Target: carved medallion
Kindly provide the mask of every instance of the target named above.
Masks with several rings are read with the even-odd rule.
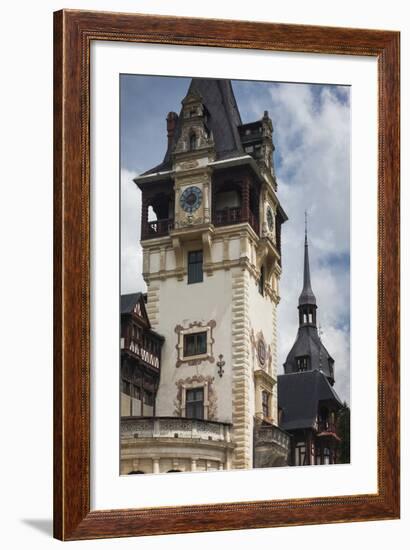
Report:
[[[268,206],[267,209],[267,215],[266,213],[267,222],[269,230],[270,231],[272,232],[274,228],[274,219],[272,210],[270,206]]]

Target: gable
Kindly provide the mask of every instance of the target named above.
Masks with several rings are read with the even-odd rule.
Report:
[[[130,294],[125,295],[121,295],[121,314],[130,314],[137,318],[138,320],[148,328],[150,328],[150,324],[145,304],[144,297],[143,293],[142,292]]]

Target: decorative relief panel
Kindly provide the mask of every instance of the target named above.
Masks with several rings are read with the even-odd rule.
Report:
[[[255,335],[254,329],[251,329],[251,334],[250,338],[253,358],[254,368],[261,368],[271,373],[273,356],[271,346],[267,345],[262,331],[260,331]]]

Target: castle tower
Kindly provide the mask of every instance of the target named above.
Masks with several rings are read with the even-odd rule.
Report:
[[[327,351],[319,335],[317,327],[317,302],[311,286],[307,225],[305,217],[304,264],[303,275],[303,288],[298,300],[299,324],[297,336],[284,364],[284,375],[278,376],[279,406],[279,419],[280,427],[292,435],[292,443],[290,463],[297,466],[319,464],[332,464],[338,461],[338,448],[340,440],[337,431],[337,416],[342,404],[333,387],[335,381],[334,374],[334,360]]]
[[[288,440],[277,426],[277,341],[276,310],[279,299],[279,282],[281,271],[281,225],[287,218],[276,195],[277,185],[273,164],[272,123],[266,110],[256,122],[243,125],[230,80],[192,79],[179,114],[169,113],[167,117],[168,147],[162,163],[134,179],[142,193],[141,243],[143,250],[143,275],[147,285],[147,311],[152,328],[164,337],[159,385],[155,405],[155,415],[159,422],[179,422],[180,430],[173,430],[174,443],[186,436],[181,419],[195,419],[195,431],[206,430],[207,442],[200,448],[185,440],[184,448],[172,447],[157,449],[159,456],[155,471],[187,469],[184,465],[189,457],[193,470],[205,462],[213,468],[250,468],[254,466],[254,440],[260,426],[274,456],[270,462],[286,461]],[[220,442],[218,449],[212,441]]]
[[[304,261],[303,280],[303,288],[298,300],[299,322],[299,327],[296,340],[286,359],[284,366],[284,370],[286,374],[305,371],[318,370],[323,372],[326,376],[330,384],[334,385],[334,360],[327,351],[319,336],[317,326],[317,307],[316,298],[313,292],[311,285],[307,231],[307,224],[305,223]]]

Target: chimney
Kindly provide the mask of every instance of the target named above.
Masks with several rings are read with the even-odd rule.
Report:
[[[172,143],[178,119],[178,117],[177,113],[173,112],[169,112],[166,119],[167,123],[167,133],[168,143],[168,147],[169,149]]]

